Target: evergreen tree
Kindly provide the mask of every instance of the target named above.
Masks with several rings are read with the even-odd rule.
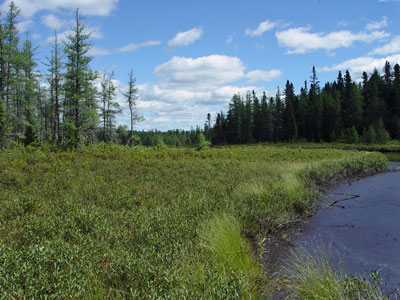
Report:
[[[361,124],[363,112],[362,114],[362,97],[359,90],[357,85],[352,81],[350,74],[347,70],[346,72],[345,77],[345,83],[344,94],[342,97],[342,112],[343,124],[344,128],[350,128],[354,126],[361,128],[362,124]]]
[[[7,119],[5,106],[2,100],[0,98],[0,148],[2,148],[4,146],[8,132],[8,124]]]
[[[365,100],[364,98],[365,104],[365,124],[369,125],[378,120],[384,118],[386,109],[384,101],[381,96],[380,90],[380,86],[382,86],[382,80],[379,75],[377,71],[375,70],[369,79],[366,85],[365,90]]]
[[[294,107],[295,97],[293,84],[288,81],[286,83],[285,91],[284,89],[285,98],[284,119],[285,139],[289,141],[296,141],[298,137],[298,134],[296,121],[294,111]]]
[[[309,133],[310,135],[310,131],[308,130],[309,126],[308,112],[309,112],[308,98],[307,91],[307,82],[305,82],[305,87],[301,89],[300,93],[300,97],[298,105],[298,109],[296,118],[299,136],[305,138],[309,139],[310,138]]]
[[[241,95],[234,95],[229,105],[229,109],[227,117],[227,127],[228,132],[227,137],[229,143],[236,143],[238,144],[243,143],[244,139],[243,128],[244,113],[245,107],[244,109],[244,104],[240,96]]]
[[[112,141],[112,132],[114,128],[114,122],[117,114],[121,112],[121,108],[115,98],[116,96],[116,88],[113,82],[114,73],[108,74],[105,72],[103,75],[103,80],[101,84],[102,90],[101,100],[102,102],[102,107],[100,116],[101,116],[103,124],[103,140],[105,143]]]
[[[5,92],[6,108],[7,114],[12,118],[10,118],[13,123],[17,122],[16,121],[16,112],[17,108],[16,97],[12,96],[13,88],[17,82],[16,77],[16,65],[18,64],[19,54],[18,45],[19,41],[17,25],[17,20],[20,14],[20,9],[15,5],[14,1],[11,1],[6,15],[6,20],[3,28],[4,30],[4,43],[3,47],[4,61],[5,75]],[[14,103],[11,103],[12,99],[14,99]]]
[[[275,101],[275,105],[271,107],[273,107],[273,119],[274,137],[274,141],[283,141],[284,139],[283,117],[283,104],[281,99],[281,95],[279,87],[278,86]]]
[[[372,125],[374,128],[376,135],[376,142],[382,144],[383,144],[387,143],[390,139],[389,133],[386,130],[383,123],[382,119],[378,119],[380,120],[376,120]]]
[[[254,124],[253,117],[252,106],[252,102],[250,93],[247,93],[246,98],[245,106],[244,106],[243,127],[243,142],[246,143],[250,143],[254,142],[253,135]]]
[[[126,92],[123,92],[123,94],[126,99],[127,100],[130,112],[130,134],[129,143],[130,147],[132,145],[133,137],[133,129],[135,122],[139,122],[144,120],[144,118],[138,115],[136,107],[136,101],[138,98],[138,94],[137,96],[138,91],[136,87],[136,79],[133,74],[132,68],[129,74],[128,87]]]
[[[263,119],[260,102],[255,93],[253,89],[252,93],[253,111],[254,128],[253,131],[253,136],[256,142],[258,142],[262,141],[262,136],[263,136],[262,132],[263,128]]]
[[[62,72],[63,67],[62,56],[62,50],[60,45],[58,41],[57,30],[56,28],[54,31],[54,41],[52,45],[51,56],[47,58],[47,63],[49,75],[48,76],[48,80],[50,88],[51,115],[52,129],[52,143],[60,143],[62,139],[61,116],[62,80],[63,77]]]
[[[82,138],[87,143],[93,142],[93,135],[97,125],[98,116],[97,115],[97,100],[96,98],[97,92],[93,82],[98,78],[98,74],[90,68],[90,64],[92,57],[88,55],[91,45],[89,42],[90,35],[86,30],[86,24],[82,19],[77,8],[74,22],[75,24],[71,34],[67,36],[67,40],[65,45],[66,65],[65,83],[64,87],[65,91],[66,115],[66,120],[71,122],[76,129],[77,137],[77,143],[82,142]]]
[[[24,126],[25,124],[25,145],[29,145],[35,141],[37,137],[38,126],[35,111],[36,104],[35,101],[37,94],[38,81],[36,77],[34,68],[37,66],[34,60],[34,54],[35,49],[33,49],[32,44],[27,35],[26,39],[23,46],[23,50],[21,54],[23,74],[23,99],[25,119]]]

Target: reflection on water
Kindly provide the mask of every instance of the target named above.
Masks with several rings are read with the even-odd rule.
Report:
[[[386,152],[388,153],[383,153],[388,159],[389,161],[400,162],[400,152]]]

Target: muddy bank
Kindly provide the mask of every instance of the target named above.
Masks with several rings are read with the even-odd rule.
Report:
[[[324,248],[330,247],[333,254],[340,257],[341,263],[348,273],[368,276],[371,271],[378,270],[387,287],[391,290],[395,289],[400,282],[400,163],[391,162],[388,172],[379,174],[350,183],[340,185],[327,191],[326,196],[322,201],[320,210],[302,226],[300,235],[292,241],[293,246],[312,250],[318,245]]]

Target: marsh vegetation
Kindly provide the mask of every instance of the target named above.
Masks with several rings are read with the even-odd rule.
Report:
[[[275,226],[309,214],[317,195],[316,187],[330,182],[339,176],[367,175],[382,170],[388,162],[383,155],[376,153],[320,149],[309,150],[270,146],[236,146],[206,149],[201,151],[189,148],[164,148],[129,147],[99,144],[72,152],[52,152],[43,148],[17,147],[0,153],[0,267],[0,296],[5,299],[76,298],[103,299],[255,299],[270,293],[271,280],[256,259],[259,250],[249,246],[274,233]]]

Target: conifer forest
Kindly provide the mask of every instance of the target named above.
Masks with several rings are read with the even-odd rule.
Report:
[[[243,144],[259,142],[306,141],[383,143],[400,137],[400,68],[398,64],[391,66],[389,62],[371,74],[363,73],[361,82],[354,82],[349,71],[340,72],[334,82],[319,83],[315,67],[312,67],[311,75],[297,95],[292,83],[288,80],[282,91],[278,88],[276,96],[256,95],[253,90],[244,95],[234,94],[226,112],[222,111],[215,116],[208,115],[203,129],[198,127],[189,131],[182,130],[135,132],[134,124],[142,120],[136,110],[137,89],[132,71],[127,79],[128,89],[122,92],[129,106],[131,123],[129,128],[118,124],[117,120],[121,109],[116,99],[117,88],[113,82],[114,72],[100,74],[91,68],[90,63],[93,57],[89,53],[92,46],[85,22],[77,9],[73,31],[64,43],[59,41],[55,31],[51,54],[44,63],[47,70],[40,73],[35,55],[40,50],[33,45],[28,34],[21,38],[17,29],[19,9],[12,1],[7,15],[3,17],[0,30],[0,142],[3,146],[8,140],[27,145],[49,143],[63,148],[92,144],[100,141],[124,144],[131,143],[141,143],[152,146],[160,142],[176,146],[195,145],[200,133],[204,133],[207,139],[216,145],[227,144]],[[96,86],[96,82],[101,82],[100,86]]]

